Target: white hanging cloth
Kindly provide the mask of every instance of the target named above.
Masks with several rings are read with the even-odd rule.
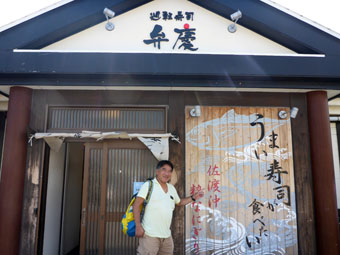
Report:
[[[179,139],[169,133],[165,134],[139,134],[137,133],[133,134],[129,134],[125,132],[99,132],[87,131],[83,131],[80,133],[37,133],[31,136],[28,143],[32,143],[33,138],[36,139],[44,139],[51,149],[52,150],[57,152],[61,148],[62,144],[66,138],[79,138],[77,139],[86,138],[93,138],[99,141],[106,139],[128,139],[137,138],[150,150],[157,160],[168,160],[169,156],[169,138],[179,143]]]
[[[150,138],[148,137],[144,137],[138,136],[140,137],[137,137],[153,154],[159,161],[162,160],[168,160],[169,158],[169,147],[168,143],[169,139],[165,137],[154,137]]]

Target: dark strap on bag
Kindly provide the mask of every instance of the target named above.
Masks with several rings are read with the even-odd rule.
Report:
[[[140,218],[140,220],[141,222],[144,214],[145,208],[148,203],[150,199],[153,188],[153,184],[152,180],[148,180],[149,184],[148,192],[143,204],[143,209],[142,207]]]

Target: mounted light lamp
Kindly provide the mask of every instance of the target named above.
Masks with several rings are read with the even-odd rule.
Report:
[[[290,113],[290,117],[292,118],[296,118],[297,115],[299,110],[297,107],[292,107]]]
[[[297,115],[299,110],[297,107],[292,107],[290,110],[290,117],[292,118],[296,118]],[[278,116],[280,119],[286,119],[288,116],[288,112],[284,110],[280,110],[282,111],[279,111]]]
[[[235,23],[230,24],[228,27],[228,31],[231,33],[233,33],[237,31],[237,29],[236,24],[239,19],[242,18],[242,14],[240,10],[238,10],[238,11],[230,15],[231,20]]]
[[[195,106],[194,107],[194,108],[190,110],[190,116],[194,117],[198,117],[201,116],[201,109],[199,105]]]
[[[110,19],[114,17],[116,13],[111,10],[107,8],[106,7],[103,11],[104,14],[107,20],[107,24],[105,26],[106,30],[110,31],[114,30],[115,27],[113,23],[109,21],[111,20]]]

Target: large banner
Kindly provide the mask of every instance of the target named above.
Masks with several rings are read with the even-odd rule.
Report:
[[[201,107],[201,115],[197,117],[190,116],[190,111],[194,107],[186,107],[186,190],[188,195],[200,190],[204,190],[205,196],[186,208],[186,254],[276,254],[298,254],[297,235],[297,227],[292,146],[290,118],[288,108],[226,107]]]

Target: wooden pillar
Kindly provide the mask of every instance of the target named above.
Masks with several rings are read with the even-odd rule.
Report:
[[[317,248],[318,254],[340,254],[339,243],[339,234],[337,212],[335,180],[333,162],[331,138],[328,107],[328,101],[326,92],[322,91],[316,91],[307,93],[308,116],[310,136],[312,171],[315,212],[317,243]]]
[[[180,197],[184,197],[187,195],[184,193],[185,189],[185,157],[184,159],[185,151],[184,147],[185,143],[185,126],[184,128],[185,120],[185,104],[184,93],[180,92],[170,91],[169,94],[169,120],[168,125],[170,133],[175,134],[180,138],[181,144],[174,142],[170,142],[169,151],[169,158],[174,165],[174,169],[176,172],[177,178],[177,182],[175,186]],[[185,206],[179,206],[181,207],[176,206],[172,227],[173,238],[175,243],[174,254],[185,254]]]
[[[21,223],[23,196],[25,171],[26,167],[27,137],[27,128],[29,124],[30,116],[31,100],[32,96],[31,89],[20,87],[11,87],[10,92],[5,139],[0,187],[0,254],[15,255],[19,254],[19,247]]]

